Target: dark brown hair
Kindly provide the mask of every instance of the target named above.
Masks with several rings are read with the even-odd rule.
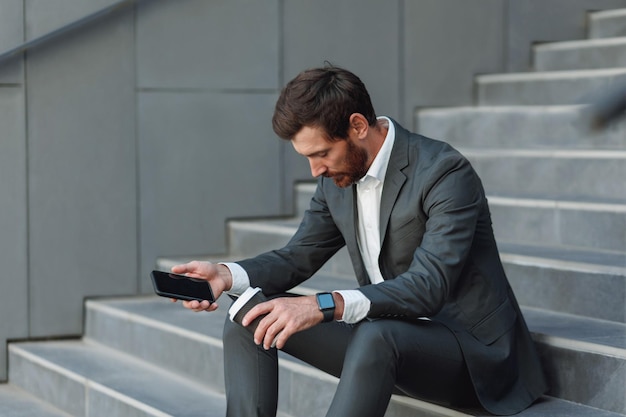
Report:
[[[325,132],[328,140],[333,141],[347,138],[350,114],[360,113],[367,119],[370,126],[374,126],[376,122],[376,116],[367,89],[360,79],[350,71],[334,66],[327,66],[322,68],[309,69],[300,73],[284,87],[276,104],[272,122],[273,128],[276,134],[283,139],[290,140],[305,126],[322,128]]]

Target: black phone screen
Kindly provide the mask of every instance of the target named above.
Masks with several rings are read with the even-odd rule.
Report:
[[[152,271],[151,275],[155,292],[160,296],[185,300],[207,300],[211,302],[215,301],[211,288],[207,281],[176,274],[160,271]]]

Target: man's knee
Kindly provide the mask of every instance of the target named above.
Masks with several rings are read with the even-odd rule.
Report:
[[[372,344],[377,346],[381,343],[388,343],[389,341],[393,341],[394,337],[389,325],[390,324],[388,320],[375,320],[371,321],[365,321],[360,324],[356,330],[353,338],[357,340],[361,343]]]
[[[226,318],[223,329],[223,340],[224,346],[236,346],[242,344],[253,343],[253,337],[251,333],[246,329],[242,326],[238,324],[233,322],[228,318]]]
[[[376,320],[374,321],[368,321],[361,323],[355,331],[353,338],[351,341],[349,351],[351,355],[364,358],[369,361],[378,360],[384,362],[393,361],[398,358],[398,353],[395,338],[393,333],[385,323],[385,320]]]

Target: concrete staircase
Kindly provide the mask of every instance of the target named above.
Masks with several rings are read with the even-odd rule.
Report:
[[[625,52],[626,18],[626,11],[617,10],[590,15],[590,40],[539,45],[534,50],[536,73],[477,76],[477,106],[421,110],[414,116],[417,129],[423,134],[448,141],[469,157],[485,183],[493,216],[494,226],[505,266],[539,350],[552,387],[548,395],[521,416],[626,416],[626,126],[620,125],[598,134],[588,131],[589,113],[582,103],[601,92],[626,83]],[[160,297],[143,297],[87,300],[84,338],[77,340],[13,343],[9,347],[9,384],[0,387],[0,416],[224,416],[221,328],[230,301],[222,299],[218,312],[194,314]],[[281,361],[280,415],[286,417],[323,416],[333,394],[337,380],[283,354]],[[298,185],[295,218],[257,221],[234,221],[229,223],[229,258],[246,257],[285,243],[292,235],[315,187],[307,183]],[[356,285],[345,250],[338,253],[318,274],[297,291],[311,293],[324,289],[352,288]],[[403,397],[393,397],[387,417],[475,415],[471,411],[451,410]],[[185,259],[161,259],[158,268],[165,269]]]

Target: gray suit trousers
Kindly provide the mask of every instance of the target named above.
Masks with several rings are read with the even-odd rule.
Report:
[[[289,339],[283,351],[341,379],[327,413],[326,417],[383,417],[392,394],[400,394],[448,406],[477,407],[478,403],[461,350],[455,337],[449,329],[436,321],[379,319],[352,325],[336,322],[324,323],[294,335]],[[276,349],[266,350],[254,344],[251,334],[241,326],[227,319],[224,329],[224,359],[227,402],[227,417],[275,417],[277,408],[278,386],[278,353]],[[325,408],[329,405],[312,398],[311,402]],[[311,388],[310,396],[318,395]],[[319,412],[314,415],[323,415],[323,409]]]

